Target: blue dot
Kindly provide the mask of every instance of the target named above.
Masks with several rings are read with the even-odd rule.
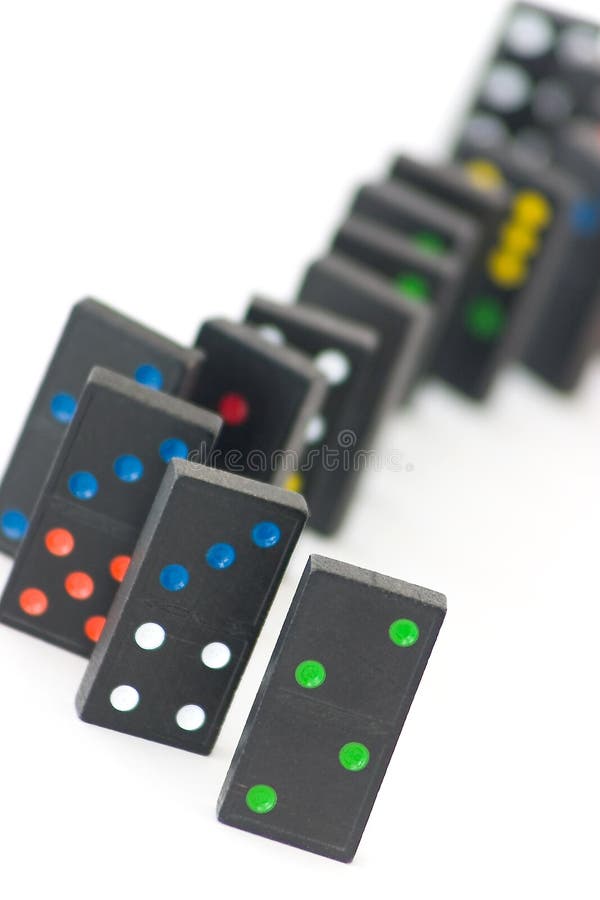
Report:
[[[188,447],[185,442],[177,438],[166,438],[161,444],[159,450],[160,457],[167,463],[174,458],[181,458],[186,459],[188,455]]]
[[[215,569],[226,569],[234,563],[236,556],[235,550],[231,545],[224,543],[218,543],[211,546],[206,553],[206,560],[211,567]]]
[[[0,519],[0,525],[3,535],[10,540],[15,541],[21,540],[24,536],[28,527],[28,518],[19,510],[15,509],[5,510]]]
[[[97,494],[98,488],[98,481],[92,473],[84,471],[79,471],[70,476],[68,483],[70,492],[78,499],[83,500],[87,500],[91,499]]]
[[[140,480],[144,472],[144,467],[142,462],[137,456],[125,454],[116,459],[113,466],[115,473],[119,479],[125,482],[130,483]]]
[[[76,411],[77,403],[76,399],[72,395],[65,393],[58,393],[53,396],[51,400],[50,407],[51,413],[55,420],[63,424],[68,424],[71,420]]]
[[[162,388],[164,379],[161,371],[156,366],[149,364],[142,364],[136,369],[135,378],[137,382],[152,389],[159,390]]]
[[[174,592],[179,591],[185,588],[189,581],[189,574],[187,570],[184,566],[177,564],[170,564],[163,568],[160,574],[159,579],[161,584],[166,590]]]
[[[277,544],[281,537],[281,532],[279,527],[273,522],[264,521],[256,524],[252,530],[252,540],[258,547],[263,548],[271,547]]]
[[[571,223],[574,230],[583,235],[592,236],[600,230],[600,201],[583,200],[574,204],[571,208]]]

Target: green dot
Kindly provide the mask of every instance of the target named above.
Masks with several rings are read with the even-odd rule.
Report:
[[[295,671],[295,678],[297,682],[301,687],[311,689],[319,687],[325,681],[326,675],[325,667],[319,662],[314,660],[305,660],[298,665]]]
[[[465,311],[465,324],[468,332],[473,336],[481,340],[491,340],[503,331],[505,320],[505,310],[500,301],[496,297],[482,296],[473,299],[468,305]]]
[[[260,814],[265,814],[273,810],[277,803],[277,794],[272,786],[261,784],[251,786],[246,795],[246,804],[251,811]]]
[[[370,755],[368,748],[363,744],[358,742],[350,742],[342,746],[339,752],[339,760],[342,766],[346,769],[353,772],[360,771],[366,767],[369,763]]]
[[[393,643],[401,647],[409,647],[415,644],[419,637],[419,627],[415,622],[409,619],[398,619],[391,624],[389,628],[389,636]]]
[[[413,239],[413,243],[420,249],[433,255],[440,255],[444,253],[446,249],[445,242],[439,235],[429,231],[421,231],[414,234]]]
[[[420,301],[426,301],[430,299],[429,289],[429,285],[426,278],[416,273],[401,273],[394,278],[393,282],[396,289],[413,299]]]

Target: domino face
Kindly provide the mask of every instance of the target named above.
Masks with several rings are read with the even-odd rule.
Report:
[[[420,365],[426,339],[430,331],[432,311],[426,306],[418,304],[390,286],[387,280],[338,254],[332,254],[310,265],[299,290],[297,300],[299,304],[320,308],[334,314],[346,317],[374,329],[379,335],[379,351],[374,359],[366,390],[371,405],[363,410],[373,429],[387,409],[398,397],[406,395]]]
[[[106,628],[93,654],[77,697],[77,711],[85,721],[201,754],[211,751],[238,683],[308,514],[304,499],[295,493],[181,460],[173,460],[168,469],[133,556],[131,567],[110,611]]]
[[[559,162],[568,170],[575,174],[585,187],[585,196],[571,211],[571,227],[577,234],[576,246],[570,253],[553,285],[539,320],[531,331],[522,356],[525,364],[555,387],[568,391],[576,386],[597,335],[600,315],[600,261],[598,252],[600,232],[600,138],[597,126],[579,121],[564,130],[558,151]]]
[[[306,568],[239,743],[218,802],[218,815],[221,822],[348,863],[354,856],[392,754],[445,615],[446,603],[441,594],[315,555]]]
[[[197,351],[181,347],[96,301],[88,298],[74,306],[34,401],[0,486],[0,549],[11,555],[15,554],[26,532],[33,509],[69,423],[74,415],[78,399],[93,366],[102,366],[135,379],[146,386],[184,397],[190,395],[199,371],[202,355]]]
[[[0,602],[0,621],[81,655],[89,656],[102,630],[108,610],[129,563],[132,552],[163,475],[168,460],[181,455],[205,460],[221,427],[219,417],[183,401],[155,391],[103,369],[94,369],[82,394],[76,412],[55,459]]]
[[[327,383],[324,377],[306,357],[288,347],[278,346],[263,340],[253,328],[217,318],[203,324],[195,344],[208,356],[194,396],[195,402],[218,412],[224,423],[214,457],[217,467],[262,481],[282,484],[287,477],[286,458],[302,453],[307,425],[319,412],[327,390]]]
[[[325,533],[331,533],[339,528],[360,472],[351,464],[365,440],[365,410],[377,405],[377,398],[369,397],[367,393],[369,375],[379,348],[379,339],[375,330],[307,306],[283,305],[255,297],[246,313],[246,322],[254,326],[268,339],[288,344],[306,354],[325,375],[328,382],[328,392],[320,413],[309,424],[306,435],[306,447],[299,459],[296,471],[289,476],[287,486],[300,491],[307,500],[310,511],[310,526]]]
[[[414,381],[421,372],[428,369],[432,356],[461,288],[464,271],[457,256],[434,256],[389,228],[357,215],[352,215],[341,227],[335,236],[332,246],[333,251],[371,269],[390,281],[392,286],[417,303],[430,305],[434,311],[429,332],[422,351],[421,365],[414,373]]]
[[[533,152],[538,160],[553,160],[557,135],[573,116],[587,109],[600,84],[600,30],[595,23],[556,13],[543,7],[527,3],[517,3],[512,8],[503,26],[499,40],[462,128],[459,144],[474,142],[488,149],[500,147],[512,140]]]

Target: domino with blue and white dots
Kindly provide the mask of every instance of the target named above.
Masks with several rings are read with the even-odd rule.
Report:
[[[132,380],[100,368],[93,369],[33,515],[0,604],[0,621],[79,654],[88,657],[104,626],[106,614],[127,569],[133,549],[170,460],[181,456],[206,461],[220,428],[221,419],[213,413],[157,391],[151,391]]]
[[[15,555],[28,527],[32,512],[69,423],[74,415],[81,392],[93,366],[102,366],[134,379],[148,388],[187,398],[195,388],[203,354],[180,346],[95,300],[85,299],[74,306],[31,408],[0,486],[0,549],[10,555]]]
[[[131,565],[111,608],[103,634],[92,656],[77,697],[77,713],[87,722],[200,754],[210,754],[233,696],[308,515],[306,503],[297,493],[176,458],[171,462],[132,557]]]

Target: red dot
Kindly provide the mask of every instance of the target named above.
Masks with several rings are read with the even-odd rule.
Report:
[[[93,616],[87,619],[84,625],[84,632],[89,639],[95,643],[99,640],[106,622],[106,617],[98,615],[97,616]]]
[[[122,582],[128,569],[129,565],[131,561],[131,557],[126,555],[121,555],[113,558],[110,563],[109,568],[111,576],[118,582]]]
[[[45,539],[45,544],[47,549],[51,554],[60,557],[68,556],[73,550],[75,543],[73,535],[68,530],[60,528],[56,528],[47,532]]]
[[[48,607],[48,599],[46,594],[42,591],[36,588],[27,588],[21,592],[19,599],[19,604],[22,610],[27,614],[33,616],[39,616],[45,613]]]
[[[227,393],[220,398],[217,408],[218,412],[223,419],[225,424],[232,426],[237,426],[242,424],[247,420],[250,410],[248,402],[245,397],[237,393]]]
[[[65,580],[65,588],[68,594],[73,598],[79,600],[86,600],[91,596],[94,590],[94,581],[86,572],[71,572]]]

